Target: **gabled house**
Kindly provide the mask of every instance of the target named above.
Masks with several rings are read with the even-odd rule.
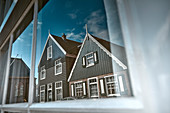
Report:
[[[10,68],[9,79],[8,85],[7,102],[5,103],[15,103],[28,102],[29,82],[30,73],[30,69],[29,68],[21,58],[11,58]]]
[[[130,96],[131,94],[131,90],[130,86],[128,70],[126,56],[124,47],[111,43],[102,39],[96,37],[92,35],[87,32],[77,57],[70,74],[68,79],[69,85],[69,92],[70,96],[78,98],[103,98],[117,96]]]
[[[75,60],[80,47],[81,43],[66,39],[66,35],[64,33],[62,37],[54,36],[56,35],[49,34],[40,59],[38,66],[39,80],[38,78],[39,84],[39,90],[40,102],[45,102],[61,100],[69,96],[68,82],[67,81],[69,75],[72,68],[73,64]]]

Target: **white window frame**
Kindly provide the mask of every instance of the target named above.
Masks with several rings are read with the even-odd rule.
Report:
[[[84,91],[83,86],[83,82],[81,81],[76,81],[78,82],[74,82],[75,94],[76,97],[77,95],[77,91],[75,91],[79,88],[82,88],[82,95],[83,97]],[[81,83],[82,84],[81,87],[76,87],[76,84],[78,84]],[[81,97],[82,96],[79,96],[77,97]]]
[[[142,77],[140,77],[138,72],[140,72],[136,64],[134,64],[135,60],[133,58],[135,55],[132,53],[134,52],[132,48],[133,48],[131,42],[131,35],[129,30],[129,26],[130,26],[128,23],[129,21],[133,23],[134,22],[134,26],[136,22],[130,20],[134,20],[128,15],[131,19],[127,18],[127,14],[130,10],[126,9],[130,8],[125,1],[121,0],[117,3],[119,9],[121,10],[121,13],[119,13],[120,17],[121,24],[124,31],[123,33],[124,37],[124,41],[126,42],[125,46],[127,51],[126,52],[128,53],[127,56],[129,63],[129,67],[131,68],[129,71],[132,85],[133,97],[123,98],[119,99],[121,98],[114,99],[116,98],[102,99],[96,99],[78,100],[66,102],[42,103],[35,103],[31,102],[27,103],[11,104],[7,105],[7,104],[0,105],[1,111],[3,113],[3,111],[15,111],[22,112],[24,111],[30,113],[31,110],[31,112],[38,111],[43,111],[50,112],[48,111],[63,112],[70,112],[70,111],[74,112],[78,112],[78,111],[83,113],[90,112],[112,112],[114,113],[128,111],[124,113],[131,112],[132,112],[144,110],[144,106],[143,102],[141,98],[145,98],[142,95],[141,88],[139,80]],[[31,67],[31,75],[32,79],[30,79],[30,86],[34,84],[32,81],[34,80],[34,69],[35,69],[33,64],[32,66]],[[29,86],[29,94],[29,98],[33,98],[33,88]],[[34,14],[37,15],[35,12],[39,12],[36,10],[38,9],[37,4],[38,4],[37,0],[35,0],[36,1],[34,6]],[[9,70],[10,60],[10,55],[8,55],[8,60],[6,72],[10,71]],[[29,9],[34,3],[35,2],[33,1],[29,4],[33,3],[33,4],[28,6],[27,11],[23,13],[25,14],[29,11]],[[7,81],[5,84],[5,88],[3,89],[7,89],[8,80],[7,82],[8,77],[5,77],[5,81]],[[34,22],[34,27],[37,23],[37,19],[35,15]],[[12,45],[10,43],[8,53],[11,53],[11,49]],[[13,33],[9,34],[10,40],[11,43],[12,37]],[[37,43],[33,43],[33,48],[35,51],[36,44]],[[34,32],[38,29],[35,26],[33,32]],[[34,58],[32,60],[32,61],[34,65],[36,63],[35,62]],[[35,54],[32,54],[32,58],[35,57]],[[36,40],[36,35],[37,34],[33,33],[35,35],[34,37]],[[4,90],[4,94],[6,94],[5,92]],[[135,37],[135,33],[134,36],[132,37]],[[103,0],[106,1],[108,0]],[[3,103],[5,102],[4,100]]]
[[[46,78],[46,72],[45,65],[41,67],[40,70],[40,80],[44,80]],[[42,72],[44,72],[45,73],[44,77],[42,77]]]
[[[51,59],[52,57],[52,49],[52,45],[48,47],[47,50],[47,60]],[[51,47],[51,51],[49,51],[50,49]],[[51,56],[49,56],[50,54],[51,54]],[[50,52],[51,52],[51,53],[50,53]]]
[[[55,75],[63,74],[62,73],[62,65],[61,58],[60,58],[56,60],[55,63]],[[61,72],[56,73],[56,66],[61,66]],[[59,60],[59,63],[56,64],[56,62],[58,62]]]
[[[63,98],[63,86],[62,81],[58,81],[56,82],[55,83],[55,101],[59,101],[60,99],[58,100],[56,97],[57,95],[56,92],[57,94],[56,90],[61,89],[61,99],[64,99]],[[61,83],[61,87],[57,87],[56,89],[56,83]]]
[[[104,77],[105,79],[105,85],[107,96],[121,96],[119,86],[118,77],[117,79],[117,74],[113,74],[115,75],[109,75]],[[109,84],[113,84],[111,83],[116,83],[117,85],[118,91],[119,92],[114,94],[110,94],[108,93],[108,89],[107,85]],[[115,79],[115,80],[111,82],[107,82],[107,80],[106,79],[110,77],[114,77]]]
[[[88,53],[85,55],[86,59],[86,67],[90,67],[95,65],[94,53],[95,52],[91,52],[89,53]],[[93,61],[94,63],[88,64],[88,59],[93,59]],[[88,58],[86,57],[89,55],[92,54],[92,56]]]
[[[91,77],[93,78],[88,78],[88,92],[90,98],[93,97],[91,98],[99,97],[99,92],[98,79],[97,77]],[[97,95],[95,96],[91,96],[90,93],[90,85],[92,85],[95,84],[97,85]],[[89,82],[89,81],[93,79],[96,79],[96,82],[92,83]]]
[[[53,89],[52,83],[48,83],[50,84],[47,84],[47,102],[51,102],[49,100],[49,94],[48,96],[49,92],[48,94],[49,91],[53,92],[52,87]],[[51,101],[53,101],[53,93],[52,96]],[[51,88],[48,87],[51,85]]]
[[[45,85],[41,85],[40,88],[40,102],[45,102],[45,96],[46,98],[45,93]],[[41,92],[44,92],[44,101],[41,101]],[[41,90],[42,87],[44,87],[44,90]]]

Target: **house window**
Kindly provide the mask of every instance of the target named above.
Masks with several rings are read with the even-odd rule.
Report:
[[[20,85],[20,96],[23,96],[24,88],[24,86],[22,82]]]
[[[113,76],[107,76],[105,79],[106,83],[107,95],[110,96],[120,96],[119,86],[118,83],[117,76],[115,75]]]
[[[62,66],[61,59],[59,59],[55,61],[55,75],[57,75],[62,73]]]
[[[90,97],[98,97],[99,96],[98,91],[98,85],[97,81],[98,83],[97,78],[90,78],[88,79],[89,87],[89,91]]]
[[[40,76],[40,80],[42,80],[46,78],[46,73],[45,66],[42,66],[41,69]]]
[[[52,57],[52,45],[48,47],[47,50],[47,60],[51,59]]]
[[[55,100],[61,100],[63,98],[62,91],[62,81],[58,81],[60,82],[56,82],[55,85]]]
[[[52,101],[52,83],[51,83],[47,85],[47,101]]]
[[[40,86],[40,102],[45,102],[45,85],[41,85],[43,86]]]
[[[85,55],[82,59],[82,63],[83,67],[89,67],[94,65],[98,63],[98,61],[97,50],[96,52],[92,52]]]
[[[15,86],[15,96],[18,96],[18,91],[19,83],[17,82]]]
[[[75,83],[75,95],[79,97],[82,96],[83,96],[83,87],[82,82],[77,82],[79,83]]]

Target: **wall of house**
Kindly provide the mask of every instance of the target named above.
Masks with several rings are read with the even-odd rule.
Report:
[[[89,40],[86,40],[82,49],[79,57],[76,64],[75,68],[73,72],[73,74],[71,78],[71,81],[78,80],[85,78],[92,77],[99,75],[101,75],[109,73],[113,73],[112,62],[110,61],[112,61],[111,57],[108,56],[104,51],[100,49],[96,43],[94,43],[89,37]],[[95,52],[96,50],[98,54],[98,57],[99,63],[93,66],[87,68],[82,66],[82,57],[86,55],[86,54],[91,52]]]

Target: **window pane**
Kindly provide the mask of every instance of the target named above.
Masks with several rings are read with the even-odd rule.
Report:
[[[28,102],[29,87],[29,83],[31,64],[31,55],[32,49],[31,51],[32,45],[33,27],[33,22],[30,22],[30,23],[25,29],[22,33],[21,31],[24,29],[21,27],[19,27],[14,33],[14,41],[12,46],[12,50],[10,64],[9,80],[8,85],[7,95],[6,102],[7,104],[16,103],[21,103]],[[21,26],[25,26],[27,25],[23,25]]]
[[[66,100],[70,98],[80,99],[81,98],[100,98],[121,97],[125,97],[132,96],[130,81],[128,70],[128,65],[126,57],[124,44],[123,39],[122,31],[121,30],[116,0],[113,0],[114,4],[113,7],[112,18],[106,19],[109,12],[106,13],[103,0],[59,0],[50,0],[45,6],[38,14],[37,40],[36,61],[36,71],[35,75],[37,79],[38,78],[36,82],[37,86],[37,93],[35,102],[40,102],[41,98],[40,92],[40,86],[43,85],[45,86],[45,95],[45,101],[48,101],[48,98],[52,99],[52,101],[62,100]],[[52,83],[53,90],[48,91],[48,83]],[[45,70],[43,75],[41,67],[45,65]],[[101,88],[100,82],[101,78],[104,81]],[[107,29],[111,27],[110,26],[114,28],[111,31]],[[45,76],[44,79],[41,79],[42,75]],[[117,78],[122,75],[121,79]],[[50,60],[47,58],[51,56]]]

